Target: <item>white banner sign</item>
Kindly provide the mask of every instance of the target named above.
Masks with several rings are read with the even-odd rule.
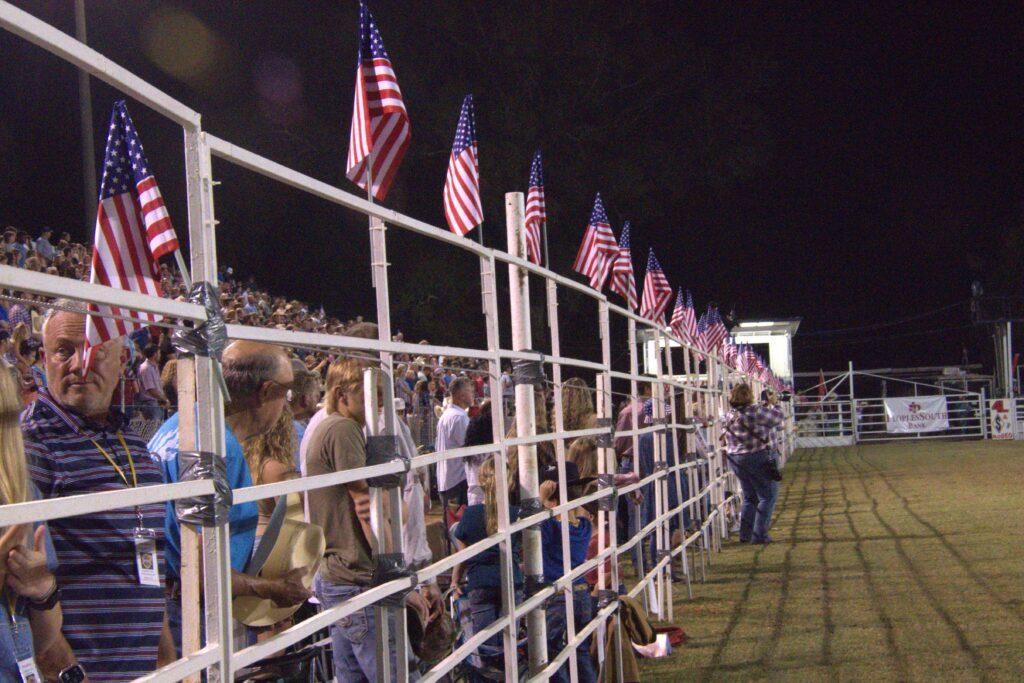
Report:
[[[949,428],[948,413],[946,397],[942,396],[927,396],[923,397],[884,398],[887,433],[911,433],[941,431]]]
[[[990,438],[1003,440],[1014,438],[1015,402],[1011,399],[995,399],[990,401],[989,413],[990,427]]]

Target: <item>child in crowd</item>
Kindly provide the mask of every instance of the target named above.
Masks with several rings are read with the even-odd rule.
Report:
[[[557,516],[543,521],[540,526],[542,542],[544,579],[550,584],[564,575],[561,521]],[[570,568],[576,568],[585,562],[593,530],[591,513],[582,506],[568,510]],[[567,641],[565,593],[559,590],[550,602],[546,613],[547,625],[548,654],[551,658],[564,648]],[[593,604],[586,578],[582,575],[574,579],[572,589],[575,633],[580,631],[593,618]],[[577,646],[576,655],[578,679],[581,683],[589,683],[598,680],[590,651],[590,636]],[[558,467],[552,466],[544,470],[540,492],[543,503],[550,508],[558,506]],[[568,500],[581,497],[583,489],[592,479],[581,479],[575,462],[565,462],[565,472]],[[552,676],[552,681],[569,681],[569,667],[567,662]]]
[[[502,580],[500,564],[501,550],[499,545],[494,545],[455,568],[452,579],[453,585],[458,585],[463,569],[465,570],[474,633],[487,627],[497,619],[501,611]],[[478,481],[483,490],[484,502],[467,506],[458,522],[452,526],[451,533],[459,550],[497,534],[498,495],[495,459],[491,458],[479,466]],[[502,637],[500,633],[485,641],[480,649],[481,659],[486,667],[500,670],[503,665]],[[522,600],[523,576],[520,567],[520,550],[521,540],[518,534],[513,536],[512,569],[517,602]],[[514,488],[517,481],[514,462],[510,462],[508,470],[509,489]],[[519,507],[513,505],[509,509],[510,521],[518,519]],[[475,675],[472,680],[490,680]]]

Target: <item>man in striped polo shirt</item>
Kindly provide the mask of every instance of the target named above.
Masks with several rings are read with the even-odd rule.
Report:
[[[91,681],[127,681],[153,671],[158,665],[173,658],[173,645],[166,625],[164,593],[162,585],[164,504],[157,503],[52,520],[49,527],[57,554],[65,636]],[[39,390],[38,399],[27,407],[21,419],[30,476],[45,498],[51,498],[163,484],[160,466],[150,455],[145,442],[133,432],[121,415],[111,409],[111,397],[128,355],[121,339],[111,340],[93,350],[93,367],[87,372],[82,365],[85,318],[83,313],[54,309],[42,327],[48,388]],[[146,568],[152,564],[161,569],[160,575]],[[66,307],[77,308],[73,302],[61,302]]]

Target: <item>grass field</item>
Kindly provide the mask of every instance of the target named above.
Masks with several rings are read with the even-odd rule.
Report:
[[[644,680],[781,680],[898,681],[1024,680],[1024,444],[1009,442],[917,443],[800,450],[787,464],[770,545],[750,547],[730,539],[711,566],[707,583],[695,583],[692,601],[676,583],[675,623],[685,628],[691,640],[664,660],[644,661]]]

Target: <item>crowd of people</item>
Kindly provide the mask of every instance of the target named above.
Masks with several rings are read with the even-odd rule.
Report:
[[[91,367],[84,368],[85,311],[74,301],[45,302],[16,291],[3,301],[1,353],[10,371],[0,372],[1,505],[183,481],[195,470],[192,454],[180,452],[175,350],[165,328],[156,326],[94,348]],[[179,501],[81,515],[3,530],[0,569],[6,599],[0,607],[0,680],[25,680],[29,665],[49,680],[132,680],[182,655],[182,525],[191,523]],[[355,469],[367,464],[366,425],[383,424],[383,415],[366,415],[363,370],[380,364],[374,354],[336,354],[241,341],[228,345],[221,366],[230,399],[225,408],[225,477],[233,489]],[[233,504],[229,510],[232,599],[256,598],[278,607],[328,608],[358,596],[373,586],[377,543],[370,519],[370,482],[363,479],[312,489],[296,504],[286,499]],[[494,455],[449,459],[409,472],[401,483],[405,564],[413,570],[496,533],[500,498],[509,498],[511,522],[519,515],[517,449],[506,452],[508,491],[501,491]],[[513,382],[507,369],[498,380],[502,396],[492,396],[485,366],[470,359],[398,356],[394,376],[398,444],[405,455],[493,443],[492,409],[509,410]],[[734,393],[734,412],[727,416],[727,449],[744,491],[741,540],[765,543],[774,497],[763,481],[763,451],[782,413],[770,406],[750,413],[745,397]],[[219,285],[226,321],[377,339],[377,325],[358,318],[344,322],[241,282],[226,270]],[[252,569],[281,506],[322,532],[324,551],[309,567],[294,567],[274,577]],[[446,586],[466,599],[474,631],[492,624],[502,612],[500,554],[496,545],[454,568]],[[367,606],[330,626],[334,672],[338,680],[377,680],[375,611]],[[88,250],[46,230],[36,240],[16,231],[5,233],[4,263],[83,279]],[[537,432],[553,432],[552,391],[561,391],[564,431],[597,426],[593,389],[578,377],[557,386],[535,387]],[[593,437],[566,441],[565,482],[570,500],[596,491],[599,449]],[[451,622],[437,579],[430,579],[404,597],[410,616],[443,643]],[[624,486],[655,471],[655,433],[616,439],[616,484]],[[596,502],[568,511],[570,567],[577,567],[598,553]],[[655,519],[653,482],[619,500],[622,528],[606,530],[625,540]],[[561,523],[555,516],[541,523],[544,582],[552,583],[564,575]],[[537,444],[541,503],[551,508],[559,503],[559,470],[553,442]],[[572,611],[577,632],[592,618],[597,604],[597,570],[573,581]],[[654,405],[647,385],[640,396],[625,402],[617,414],[617,432],[653,423]],[[565,594],[559,591],[546,607],[549,653],[563,649],[567,633]],[[480,646],[477,680],[504,679],[501,635]],[[288,625],[287,617],[269,626],[236,625],[236,643],[249,644]],[[574,654],[580,681],[598,680],[588,637]],[[431,547],[427,510],[437,500],[441,507],[444,548]],[[654,535],[631,554],[639,576],[656,558]],[[515,539],[512,570],[518,601],[525,587],[519,541]],[[167,296],[185,297],[183,284],[165,267],[162,286]],[[684,477],[680,490],[669,477],[669,508],[689,496]],[[133,427],[132,417],[162,422],[150,438]],[[666,438],[666,461],[673,466],[685,445]],[[671,517],[674,544],[690,519]],[[413,647],[420,660],[442,653]],[[567,680],[567,664],[555,678]]]

